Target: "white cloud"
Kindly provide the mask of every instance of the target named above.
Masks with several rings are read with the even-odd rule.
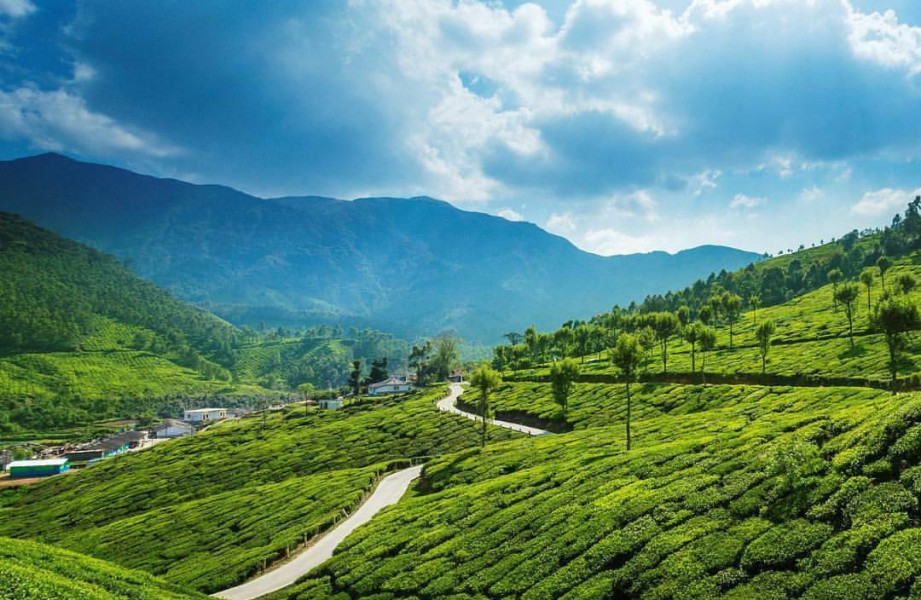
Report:
[[[741,212],[749,212],[766,203],[768,199],[761,197],[753,197],[743,194],[737,194],[729,204],[729,208],[734,211]]]
[[[28,0],[0,0],[0,15],[5,15],[14,18],[24,17],[37,10],[34,4]]]
[[[718,169],[707,169],[691,178],[691,183],[695,197],[700,196],[706,191],[718,188],[717,179],[722,176],[722,171]]]
[[[866,192],[863,196],[851,209],[853,213],[863,216],[880,216],[899,212],[916,196],[921,195],[921,188],[912,191],[887,188]]]
[[[658,204],[647,190],[639,190],[632,193],[623,195],[617,195],[608,200],[603,209],[606,216],[613,217],[629,218],[636,217],[649,221],[654,221],[659,218],[658,209]]]
[[[818,202],[826,197],[825,191],[817,186],[813,186],[811,187],[805,188],[800,191],[799,198],[802,202],[809,203],[814,203]]]
[[[506,219],[510,221],[524,221],[525,219],[523,215],[514,210],[510,208],[505,208],[498,211],[497,215]]]
[[[848,6],[849,41],[854,55],[864,60],[872,61],[889,68],[902,68],[913,74],[921,73],[921,27],[915,27],[900,23],[894,10],[887,10],[883,13],[875,12],[868,14],[861,13]]]
[[[545,228],[549,232],[564,236],[570,236],[576,232],[577,226],[572,214],[568,213],[559,214],[555,213],[551,215],[546,223]]]
[[[24,139],[37,148],[55,151],[68,150],[91,154],[128,151],[147,156],[161,157],[176,154],[178,149],[162,143],[152,134],[130,130],[109,117],[89,110],[82,98],[62,90],[44,91],[31,87],[22,87],[9,92],[0,91],[0,137],[7,139]]]
[[[645,235],[635,236],[618,231],[612,228],[603,228],[588,230],[582,237],[580,247],[592,252],[605,256],[643,252],[648,252],[662,249],[662,240],[653,235]]]

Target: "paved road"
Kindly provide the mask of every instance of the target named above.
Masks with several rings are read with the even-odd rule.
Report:
[[[438,409],[447,412],[459,415],[478,422],[482,422],[482,418],[477,415],[462,411],[456,407],[456,401],[463,391],[463,385],[456,383],[450,385],[450,394],[437,402]],[[549,434],[552,432],[515,423],[493,419],[488,419],[487,422],[493,425],[506,428],[534,436]]]
[[[419,477],[423,466],[416,466],[393,473],[382,479],[373,493],[359,508],[356,512],[332,530],[320,537],[317,541],[294,558],[281,566],[266,573],[239,586],[213,594],[213,596],[230,600],[252,600],[293,584],[298,579],[331,558],[336,547],[351,533],[361,525],[366,523],[383,508],[399,501],[413,480]]]

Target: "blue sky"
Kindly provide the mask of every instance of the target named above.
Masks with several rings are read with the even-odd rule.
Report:
[[[162,176],[229,185],[258,195],[401,196],[428,194],[465,208],[531,221],[599,254],[680,249],[711,242],[771,253],[888,222],[921,189],[921,3],[913,0],[547,0],[543,2],[451,0],[309,0],[275,3],[180,2],[0,0],[0,159],[51,150]]]

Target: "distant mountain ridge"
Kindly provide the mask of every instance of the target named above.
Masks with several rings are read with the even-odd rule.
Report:
[[[642,300],[646,295],[683,287],[714,272],[739,268],[759,258],[757,254],[719,246],[703,246],[671,255],[664,252],[607,257],[590,254],[532,224],[459,209],[432,198],[369,198],[347,201],[318,197],[257,198],[227,187],[155,178],[108,166],[81,162],[53,153],[0,163],[0,210],[17,213],[59,233],[118,256],[140,274],[172,290],[177,296],[205,307],[237,323],[308,323],[344,321],[350,324],[369,324],[410,338],[452,328],[472,341],[491,342],[525,322],[547,328],[575,315],[586,317],[615,305]]]

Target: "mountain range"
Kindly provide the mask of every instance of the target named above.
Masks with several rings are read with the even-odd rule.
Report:
[[[580,250],[564,238],[550,234],[533,224],[462,210],[434,198],[365,198],[349,201],[310,196],[263,199],[220,185],[200,185],[142,175],[124,169],[79,161],[55,153],[0,162],[0,210],[16,213],[56,232],[116,256],[137,273],[173,291],[178,296],[239,324],[300,325],[335,322],[357,326],[371,325],[409,338],[452,329],[471,341],[489,343],[527,322],[547,329],[574,315],[586,318],[599,311],[681,287],[715,272],[739,268],[760,258],[757,254],[720,246],[701,246],[672,255],[664,252],[604,257]]]

